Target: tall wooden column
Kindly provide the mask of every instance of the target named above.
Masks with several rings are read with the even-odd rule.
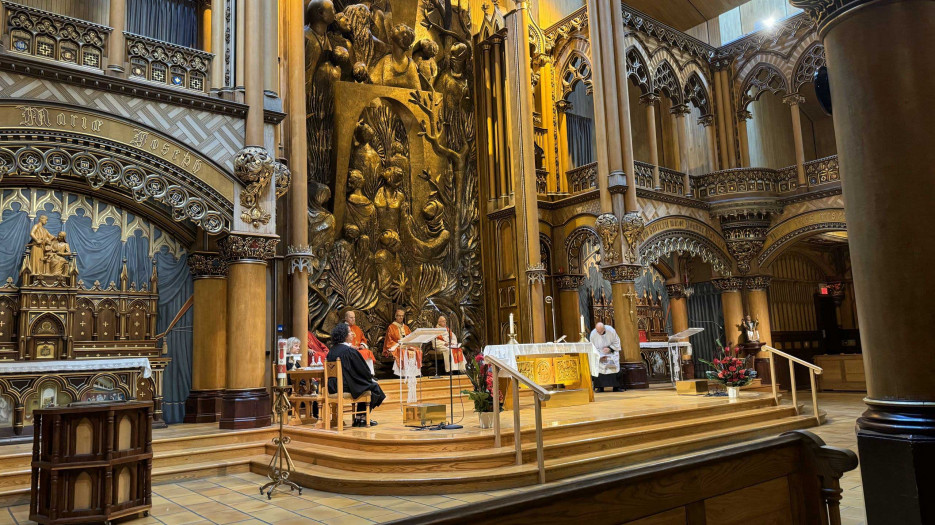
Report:
[[[560,325],[561,329],[560,336],[563,335],[567,336],[567,341],[578,341],[580,330],[580,306],[578,289],[582,284],[584,279],[583,275],[571,274],[562,275],[556,276],[556,284],[559,290],[559,303],[561,307],[561,314]]]
[[[676,162],[678,166],[676,169],[683,172],[683,187],[684,195],[689,196],[693,195],[690,183],[690,176],[688,172],[685,160],[687,156],[688,147],[686,133],[686,116],[691,112],[687,104],[680,104],[670,108],[674,118],[674,125],[676,132]]]
[[[660,176],[658,154],[658,146],[656,134],[655,104],[658,102],[659,98],[655,93],[648,93],[641,96],[639,100],[646,106],[646,119],[649,138],[650,158],[650,162],[653,167],[652,176],[654,190],[661,190],[662,188],[660,180]]]
[[[612,283],[612,299],[614,307],[614,326],[621,340],[621,368],[625,375],[628,388],[637,389],[645,389],[649,387],[647,372],[640,355],[639,342],[637,308],[637,298],[635,282],[642,272],[642,267],[638,265],[622,264],[600,268],[605,279]]]
[[[719,170],[718,151],[716,129],[714,116],[710,114],[706,115],[703,115],[699,120],[705,130],[708,149],[708,153],[710,165],[709,167],[710,171],[715,171]]]
[[[211,0],[211,51],[215,56],[211,63],[210,78],[210,87],[211,93],[216,95],[224,85],[225,57],[225,41],[226,23],[225,18],[226,0]]]
[[[689,328],[687,300],[684,284],[680,283],[671,283],[666,285],[666,289],[669,300],[669,307],[672,317],[672,327],[673,333],[679,333]],[[679,352],[680,360],[680,368],[683,379],[694,379],[694,368],[692,358],[686,351]]]
[[[193,344],[192,367],[192,389],[185,403],[185,423],[217,422],[220,417],[223,393],[226,387],[228,342],[227,321],[227,264],[218,253],[198,252],[189,255],[188,262],[193,278],[193,317],[192,334]]]
[[[805,101],[804,97],[794,93],[783,98],[783,102],[790,106],[791,113],[795,154],[798,183],[798,188],[803,188],[807,187],[807,182],[804,165],[804,148],[801,121],[800,108],[800,104]]]
[[[527,3],[521,2],[518,9],[505,17],[508,34],[506,45],[506,82],[509,93],[508,99],[507,131],[516,219],[516,246],[520,256],[518,262],[520,301],[520,334],[525,337],[523,342],[546,342],[544,290],[546,271],[541,262],[539,235],[537,193],[535,173],[534,138],[532,115],[534,108],[531,86],[531,67],[529,57],[529,25]]]
[[[126,44],[124,34],[126,27],[126,0],[110,0],[109,9],[109,24],[112,30],[108,38],[108,47],[107,51],[108,63],[108,70],[120,74],[125,73],[126,53]]]
[[[229,265],[227,298],[228,308],[227,328],[228,336],[227,377],[227,389],[222,398],[222,408],[220,427],[226,429],[267,427],[271,422],[271,404],[267,386],[271,361],[266,357],[267,343],[267,261],[274,256],[279,237],[233,233],[220,242],[221,249]]]
[[[263,72],[260,50],[264,49],[261,2],[257,0],[242,0],[244,7],[244,26],[238,26],[238,30],[245,27],[243,38],[245,48],[251,50],[243,56],[244,74],[243,82],[244,90],[244,101],[249,108],[246,120],[245,146],[265,146],[263,125],[264,91],[265,78]]]
[[[738,277],[728,277],[711,280],[712,282],[720,291],[724,321],[724,327],[726,339],[722,343],[732,346],[738,343],[739,332],[737,328],[744,316],[742,292],[743,284],[743,279]]]
[[[285,32],[286,47],[285,66],[287,73],[286,101],[288,138],[288,157],[292,180],[289,196],[289,221],[287,227],[289,235],[289,248],[286,259],[290,274],[291,320],[290,333],[299,339],[302,348],[307,349],[307,340],[309,309],[308,302],[308,277],[310,256],[323,254],[308,254],[309,239],[307,210],[308,204],[307,147],[305,82],[305,63],[304,6],[303,0],[280,0],[282,6],[283,24]],[[307,365],[308,351],[301,351],[303,367]]]
[[[751,112],[746,110],[742,110],[737,113],[738,125],[737,124],[740,153],[740,157],[741,167],[750,167],[750,152],[747,126],[747,122],[752,116]]]
[[[935,105],[920,86],[935,84],[935,2],[924,0],[810,2],[792,0],[819,20],[819,35],[825,47],[834,110],[833,116],[845,202],[863,356],[867,380],[867,410],[856,423],[867,523],[923,524],[935,520],[935,479],[930,472],[935,457],[935,352],[926,331],[935,321],[931,300],[935,295],[935,280],[928,278],[935,255],[935,243],[931,242],[931,225],[935,220],[935,185],[933,181],[935,161]],[[897,173],[901,182],[892,184]]]

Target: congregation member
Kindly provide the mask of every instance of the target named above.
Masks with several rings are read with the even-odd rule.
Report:
[[[349,328],[350,336],[348,344],[359,352],[369,368],[372,376],[374,373],[374,365],[375,359],[373,354],[368,345],[367,340],[360,326],[356,324],[356,313],[352,310],[345,312],[345,322]]]
[[[341,359],[343,383],[344,390],[355,398],[370,390],[370,407],[371,411],[378,407],[384,401],[386,397],[379,384],[375,381],[360,352],[349,344],[350,332],[348,324],[344,323],[338,323],[331,332],[333,346],[327,356],[327,361],[332,362]],[[337,378],[329,378],[327,387],[330,394],[337,394]],[[352,426],[357,427],[366,426],[364,415],[355,415]],[[365,403],[358,403],[357,411],[364,411]],[[378,423],[371,418],[370,425],[374,427]]]
[[[299,338],[295,337],[291,337],[287,339],[286,369],[291,370],[301,368],[301,342]]]
[[[599,357],[597,373],[592,379],[595,392],[603,392],[606,387],[611,387],[614,392],[620,392],[624,390],[624,382],[620,365],[620,356],[621,346],[619,337],[614,328],[599,321],[590,334],[589,339]]]
[[[457,373],[465,373],[465,361],[462,350],[459,346],[456,334],[448,329],[446,316],[439,316],[436,324],[436,328],[446,329],[446,334],[438,336],[432,340],[432,346],[434,351],[443,356],[445,371],[447,372],[451,371],[451,366],[453,363],[453,370]],[[453,355],[449,356],[449,349]]]

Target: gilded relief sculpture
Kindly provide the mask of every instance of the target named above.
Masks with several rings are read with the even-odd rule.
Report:
[[[56,235],[52,235],[45,227],[49,218],[45,215],[40,215],[37,222],[30,231],[30,241],[27,245],[27,253],[24,258],[21,270],[22,284],[27,285],[73,285],[77,270],[75,262],[75,255],[71,250],[64,231],[60,232]]]
[[[406,309],[410,326],[434,326],[435,313],[429,300],[451,319],[464,344],[478,348],[485,342],[474,139],[472,51],[469,12],[447,1],[426,0],[408,5],[377,0],[354,3],[313,0],[307,7],[306,81],[309,141],[309,240],[315,259],[310,277],[310,328],[324,337],[346,310],[356,310],[358,321],[368,338],[378,344],[398,307]],[[376,365],[386,373],[392,362]]]

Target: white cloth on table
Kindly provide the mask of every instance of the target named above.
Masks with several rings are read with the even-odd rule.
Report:
[[[589,339],[592,346],[592,351],[597,357],[598,365],[592,372],[593,375],[606,374],[617,374],[620,370],[620,357],[621,349],[620,338],[613,327],[605,325],[603,334],[598,333],[596,329],[591,330]],[[613,351],[605,351],[604,348],[609,348]]]
[[[394,359],[393,372],[399,377],[401,381],[405,381],[407,389],[407,403],[414,403],[418,401],[417,391],[418,377],[421,376],[421,362],[417,357],[418,353],[408,351],[403,348],[402,355],[403,365],[401,369]]]
[[[10,374],[33,373],[111,370],[121,370],[137,368],[142,370],[142,378],[151,378],[152,371],[148,357],[138,358],[96,359],[82,359],[70,360],[14,362],[0,364],[0,374]]]
[[[590,371],[596,370],[598,357],[592,350],[592,344],[583,342],[569,343],[543,343],[521,344],[489,345],[484,348],[483,355],[488,356],[493,356],[512,368],[517,369],[516,357],[524,355],[558,355],[583,353],[588,355]],[[501,370],[500,377],[508,377]]]

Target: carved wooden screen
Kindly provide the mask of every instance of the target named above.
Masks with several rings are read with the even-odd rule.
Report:
[[[115,335],[118,329],[117,324],[117,307],[112,301],[103,301],[100,305],[98,310],[96,326],[97,332],[97,340],[102,341],[112,341],[116,339]]]

